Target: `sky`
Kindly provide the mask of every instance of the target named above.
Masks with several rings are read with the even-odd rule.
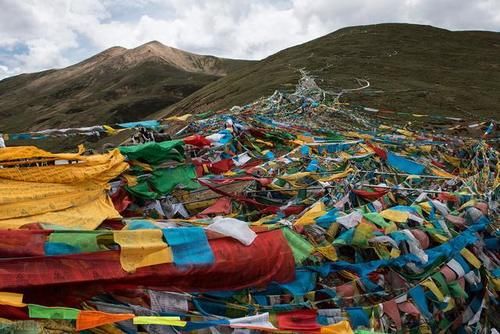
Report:
[[[156,39],[166,45],[201,54],[208,54],[221,57],[247,59],[261,59],[283,49],[327,34],[343,27],[388,22],[401,22],[431,25],[452,30],[483,30],[500,31],[500,0],[0,0],[0,79],[14,75],[68,66],[113,46],[132,48]]]

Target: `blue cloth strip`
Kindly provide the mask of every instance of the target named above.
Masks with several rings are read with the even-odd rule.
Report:
[[[424,289],[419,285],[416,286],[409,290],[409,294],[412,298],[415,304],[422,314],[426,319],[431,319],[432,315],[429,310],[426,299]]]
[[[148,128],[152,129],[157,128],[161,125],[160,124],[158,120],[146,120],[148,121],[129,122],[125,123],[121,123],[117,124],[119,127],[126,128],[135,128],[139,127]]]
[[[327,273],[343,270],[353,271],[364,277],[376,270],[380,267],[385,266],[402,267],[411,262],[419,264],[421,268],[425,269],[432,266],[438,259],[449,259],[460,253],[463,248],[471,244],[475,243],[478,239],[476,232],[484,231],[489,224],[489,220],[483,216],[477,222],[462,233],[448,242],[433,248],[424,251],[428,256],[428,262],[424,265],[419,258],[413,254],[406,254],[393,259],[383,259],[360,263],[351,263],[344,261],[339,261],[326,263],[320,266],[310,266],[307,268],[320,272],[323,277]]]
[[[302,296],[310,291],[314,290],[316,279],[316,275],[314,272],[304,269],[296,269],[295,280],[291,282],[283,284],[278,284],[281,288],[286,290],[290,293],[295,296]]]
[[[164,236],[168,244],[172,249],[174,263],[181,266],[190,265],[204,265],[211,264],[216,260],[209,244],[205,233],[203,229],[199,227],[179,227],[175,228],[163,229]]]
[[[392,167],[402,172],[415,175],[419,175],[424,174],[425,166],[388,151],[387,154],[387,163]]]
[[[44,250],[46,255],[51,256],[57,255],[61,255],[76,254],[81,252],[80,248],[68,244],[57,242],[46,242],[44,246]]]
[[[349,319],[353,328],[361,327],[361,326],[369,328],[369,320],[368,316],[364,310],[360,307],[351,307],[346,309]]]
[[[130,230],[150,229],[161,229],[150,221],[146,220],[133,220],[127,223],[127,229]]]

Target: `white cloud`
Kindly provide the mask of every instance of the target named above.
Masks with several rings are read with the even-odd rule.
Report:
[[[389,22],[404,22],[429,24],[450,29],[500,30],[500,0],[349,0],[279,0],[273,1],[257,0],[253,1],[237,0],[28,0],[0,0],[0,74],[0,78],[17,73],[64,66],[112,46],[134,47],[154,39],[168,45],[195,52],[226,57],[260,59],[282,49],[323,35],[345,26]],[[22,53],[15,50],[15,45],[22,45],[25,49]],[[9,56],[6,62],[6,52]]]

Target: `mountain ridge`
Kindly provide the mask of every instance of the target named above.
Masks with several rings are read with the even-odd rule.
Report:
[[[67,68],[11,77],[0,81],[0,133],[23,132],[56,127],[60,128],[132,121],[227,108],[248,103],[279,90],[292,91],[300,76],[299,69],[304,69],[313,76],[320,87],[337,92],[343,89],[357,87],[356,77],[370,81],[370,88],[343,95],[342,101],[353,107],[363,106],[416,114],[432,114],[476,120],[499,119],[500,91],[500,33],[484,31],[451,31],[430,26],[407,24],[379,24],[365,26],[347,27],[305,43],[282,50],[260,61],[235,60],[193,54],[152,41],[135,48],[112,47]],[[409,120],[398,114],[392,121],[404,122]]]
[[[282,50],[258,62],[242,68],[219,80],[206,86],[185,99],[153,115],[158,118],[169,115],[215,110],[248,103],[260,97],[271,95],[275,89],[292,90],[300,76],[299,69],[304,69],[315,76],[320,87],[337,91],[358,86],[354,78],[367,79],[372,86],[368,89],[345,95],[343,101],[353,104],[412,113],[431,113],[475,119],[499,118],[500,92],[500,33],[485,31],[454,31],[423,25],[389,23],[374,25],[347,27],[305,43]]]
[[[250,62],[195,54],[166,46],[156,41],[152,41],[131,49],[120,47],[112,47],[78,63],[62,69],[57,69],[28,74],[23,74],[0,81],[0,115],[6,121],[1,126],[0,131],[25,131],[57,126],[69,127],[92,123],[130,121],[146,117],[151,113],[176,102],[207,84]]]

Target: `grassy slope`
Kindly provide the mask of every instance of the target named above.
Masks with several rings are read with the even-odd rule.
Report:
[[[224,108],[247,103],[261,96],[269,95],[276,89],[292,90],[299,77],[297,69],[304,68],[317,77],[320,86],[333,90],[357,87],[354,78],[368,79],[371,84],[370,89],[345,96],[350,103],[401,111],[484,119],[491,118],[499,119],[500,91],[500,33],[486,32],[453,32],[428,26],[401,24],[381,24],[376,25],[345,28],[315,40],[279,52],[259,62],[242,68],[225,77],[210,84],[174,105],[156,113],[155,117]]]

